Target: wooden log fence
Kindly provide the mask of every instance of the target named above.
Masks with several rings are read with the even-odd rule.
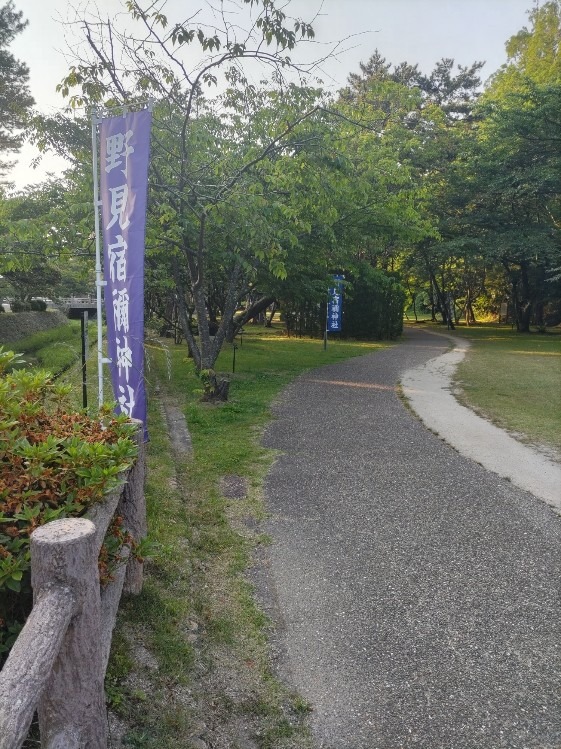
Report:
[[[142,563],[130,555],[118,569],[112,582],[100,590],[98,566],[99,552],[109,525],[115,513],[123,517],[123,525],[137,541],[146,536],[146,514],[144,494],[145,461],[141,429],[137,434],[139,459],[125,477],[126,483],[92,508],[85,518],[67,518],[48,523],[34,531],[31,537],[31,569],[34,603],[32,611],[13,647],[0,675],[0,749],[20,749],[27,736],[34,714],[38,712],[42,749],[108,749],[108,727],[103,684],[121,592],[138,595],[142,587]]]

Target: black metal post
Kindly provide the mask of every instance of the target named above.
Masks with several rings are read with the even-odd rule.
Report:
[[[81,316],[81,334],[82,346],[81,351],[82,373],[82,388],[83,408],[86,409],[88,404],[87,397],[86,359],[88,340],[88,311],[83,309]]]

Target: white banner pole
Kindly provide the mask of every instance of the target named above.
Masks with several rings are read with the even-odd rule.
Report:
[[[101,262],[101,235],[99,214],[101,202],[99,198],[98,163],[97,136],[97,127],[99,120],[96,110],[92,110],[92,160],[93,182],[93,195],[95,230],[95,262],[96,284],[97,319],[97,349],[98,371],[98,403],[101,408],[103,401],[103,364],[105,361],[103,357],[102,306],[102,288],[105,284],[103,278],[103,274]]]

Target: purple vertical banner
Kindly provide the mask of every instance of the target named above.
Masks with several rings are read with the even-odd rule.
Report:
[[[333,275],[333,286],[328,289],[327,321],[326,328],[327,332],[340,332],[342,328],[342,282],[345,278],[341,275]]]
[[[105,304],[107,328],[107,344],[113,388],[118,412],[143,421],[146,440],[146,399],[144,383],[144,256],[151,113],[148,109],[137,112],[100,120],[100,192],[104,256]]]

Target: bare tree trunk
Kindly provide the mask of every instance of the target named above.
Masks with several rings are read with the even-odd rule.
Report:
[[[272,307],[269,318],[267,318],[266,323],[266,327],[271,327],[273,322],[274,316],[277,309],[277,304],[276,300],[272,302]]]
[[[441,291],[433,271],[429,267],[429,272],[433,286],[435,292],[438,300],[440,309],[444,323],[451,329],[455,329],[453,317],[449,309],[447,300],[443,292]]]
[[[196,369],[200,372],[201,366],[201,358],[200,351],[192,332],[190,324],[190,317],[185,302],[183,290],[179,281],[179,274],[176,266],[174,270],[176,290],[176,295],[178,310],[178,316],[181,329],[189,351],[194,361]]]
[[[241,271],[241,263],[236,259],[234,266],[230,274],[224,307],[222,319],[214,339],[212,353],[213,358],[211,367],[213,367],[219,354],[225,340],[228,340],[227,336],[231,327],[238,301],[238,288]]]
[[[519,274],[510,267],[507,261],[503,259],[503,264],[510,278],[512,290],[512,300],[514,309],[515,323],[518,332],[530,332],[530,322],[532,310],[532,304],[530,299],[529,288],[528,270],[527,265],[524,261],[520,263],[520,272]]]
[[[528,264],[524,261],[520,262],[521,276],[521,285],[522,297],[517,305],[518,309],[517,320],[517,328],[519,332],[530,332],[530,324],[533,306],[531,298],[528,271]]]
[[[275,304],[275,298],[271,296],[263,297],[249,306],[241,315],[236,315],[232,320],[230,329],[226,338],[227,342],[232,342],[235,336],[245,324],[263,311],[272,304]],[[274,310],[272,314],[274,315]]]
[[[466,300],[465,315],[466,325],[472,325],[476,323],[476,320],[471,299]]]

